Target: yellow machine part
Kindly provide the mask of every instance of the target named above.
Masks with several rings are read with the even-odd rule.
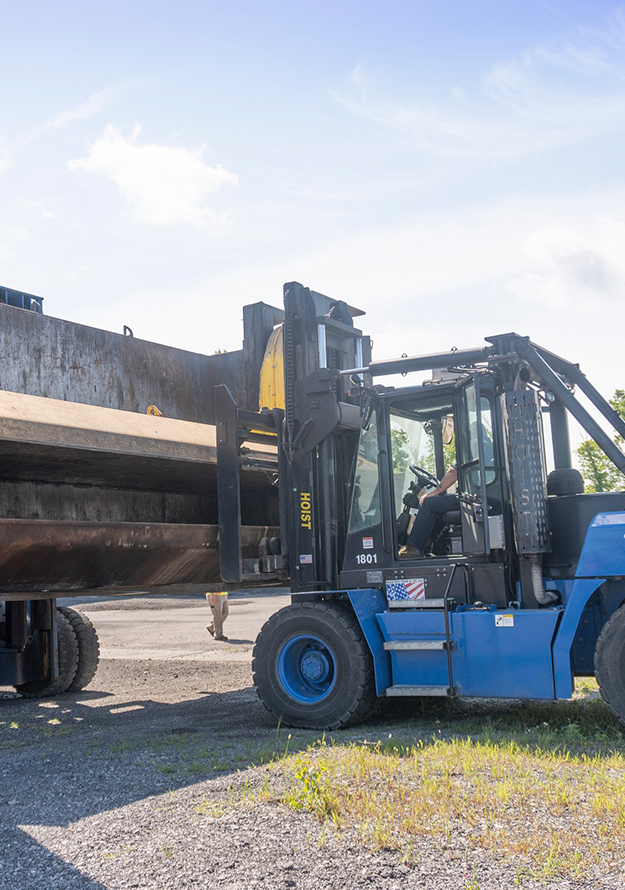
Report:
[[[260,373],[259,398],[259,410],[263,408],[285,408],[284,377],[283,338],[283,325],[278,325],[273,331],[268,340]]]

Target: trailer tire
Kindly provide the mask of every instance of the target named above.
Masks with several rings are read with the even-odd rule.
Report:
[[[380,702],[376,699],[372,657],[357,620],[349,608],[337,603],[317,602],[293,603],[273,615],[263,627],[257,639],[253,655],[254,682],[263,706],[284,726],[333,730],[369,719],[378,709]]]
[[[58,606],[58,611],[68,619],[76,636],[78,647],[78,666],[73,680],[69,686],[67,691],[79,691],[83,689],[89,684],[96,674],[99,662],[99,641],[94,625],[86,615],[72,608]]]
[[[57,679],[53,681],[48,679],[30,681],[15,687],[18,692],[26,698],[35,698],[55,696],[67,691],[75,677],[78,665],[79,649],[76,635],[69,621],[62,613],[57,612],[57,640],[59,671]]]
[[[619,608],[604,625],[596,645],[594,660],[595,675],[601,695],[614,715],[625,724],[625,605]]]

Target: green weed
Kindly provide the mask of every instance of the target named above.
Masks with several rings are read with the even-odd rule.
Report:
[[[172,844],[168,841],[164,841],[161,847],[161,851],[166,859],[172,859],[174,855],[174,849]]]
[[[472,864],[471,869],[469,869],[469,864],[467,859],[463,886],[462,884],[463,890],[480,890],[480,883],[477,874],[475,864]]]
[[[228,812],[229,807],[220,801],[211,801],[204,799],[201,803],[195,806],[196,813],[201,816],[211,816],[214,818],[218,818]]]
[[[437,733],[431,740],[406,743],[388,738],[373,742],[365,740],[345,744],[311,745],[305,755],[294,755],[273,766],[280,771],[286,787],[274,798],[290,808],[310,812],[325,825],[352,828],[363,843],[373,849],[395,849],[402,855],[425,836],[444,847],[450,843],[454,825],[463,824],[470,848],[484,850],[495,856],[515,859],[521,863],[516,879],[519,887],[523,873],[544,881],[566,876],[577,880],[618,867],[625,843],[625,754],[620,752],[596,754],[574,753],[559,739],[557,746],[543,748],[530,741],[441,738]],[[480,883],[473,867],[466,873],[464,890],[478,890]],[[579,729],[573,728],[568,735],[577,739]]]

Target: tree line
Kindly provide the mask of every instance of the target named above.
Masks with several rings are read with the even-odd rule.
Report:
[[[625,475],[619,471],[593,440],[586,440],[580,444],[576,450],[580,468],[585,484],[585,491],[590,492],[620,491],[625,489]],[[625,390],[616,389],[613,398],[609,400],[613,408],[625,419]],[[614,439],[615,444],[623,450],[624,438],[618,434]]]

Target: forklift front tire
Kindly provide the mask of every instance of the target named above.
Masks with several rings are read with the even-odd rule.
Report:
[[[604,626],[597,642],[594,660],[595,676],[602,696],[615,716],[625,724],[625,605],[618,609]]]
[[[256,643],[253,662],[254,680],[260,699],[267,710],[285,726],[332,730],[362,721],[376,713],[378,701],[375,694],[372,656],[355,617],[348,608],[338,603],[326,602],[312,603],[306,602],[289,605],[272,616],[262,629]]]

